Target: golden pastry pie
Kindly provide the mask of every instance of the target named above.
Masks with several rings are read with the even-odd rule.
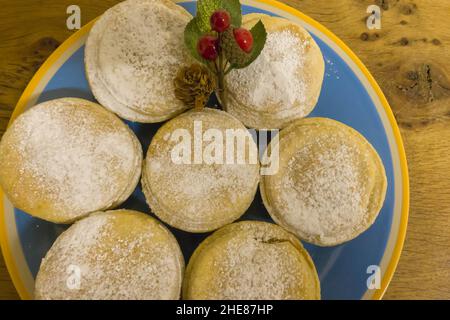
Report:
[[[85,51],[85,61],[87,78],[93,93],[100,103],[121,117],[132,121],[150,123],[163,121],[173,117],[186,109],[182,102],[175,98],[173,80],[180,67],[190,65],[192,61],[188,52],[184,45],[184,28],[192,17],[185,9],[168,0],[129,0],[120,3],[105,12],[94,25],[87,40]]]
[[[173,235],[161,223],[147,215],[139,212],[127,210],[112,211],[95,213],[77,222],[59,236],[42,261],[35,283],[35,298],[43,300],[64,300],[87,299],[100,300],[125,299],[129,300],[140,299],[150,300],[163,299],[179,299],[184,267],[184,260],[177,242]]]
[[[247,210],[254,198],[259,180],[259,164],[256,145],[247,129],[236,119],[225,112],[208,108],[201,111],[192,110],[179,116],[163,125],[153,138],[144,163],[142,182],[143,190],[150,208],[162,220],[172,226],[182,230],[193,232],[206,232],[216,229],[237,219]]]
[[[377,152],[363,136],[353,129],[337,121],[323,118],[310,118],[297,121],[281,131],[278,142],[278,146],[271,144],[269,150],[279,149],[279,171],[275,174],[261,177],[260,189],[264,203],[271,216],[276,222],[302,239],[320,246],[332,246],[351,240],[369,228],[375,220],[384,202],[387,184],[384,166]]]
[[[69,223],[94,211],[110,209],[121,204],[131,195],[139,181],[143,157],[141,145],[132,131],[115,115],[99,105],[86,100],[71,98],[63,98],[42,103],[30,109],[17,118],[3,136],[0,145],[0,184],[14,206],[34,216],[56,223]]]
[[[244,15],[243,25],[249,29],[261,19],[268,33],[265,46],[260,55],[251,65],[243,69],[232,70],[226,79],[227,100],[226,105],[226,110],[242,121],[246,126],[259,129],[268,129],[283,128],[296,119],[306,117],[316,105],[320,94],[324,75],[325,65],[321,51],[312,37],[302,26],[286,19],[258,14]]]
[[[188,264],[183,285],[183,299],[249,300],[320,299],[320,284],[315,267],[310,257],[297,238],[275,224],[253,221],[245,221],[226,226],[220,229],[201,243],[195,251]]]

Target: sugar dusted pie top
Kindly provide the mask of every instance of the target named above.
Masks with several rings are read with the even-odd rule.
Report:
[[[35,299],[109,299],[146,299],[150,300],[159,299],[179,299],[184,263],[180,249],[173,235],[160,223],[154,219],[142,213],[126,210],[119,210],[102,213],[97,213],[77,222],[61,235],[56,241],[43,260],[35,284]]]
[[[316,105],[321,91],[325,67],[323,56],[317,44],[308,32],[300,25],[286,19],[259,14],[250,14],[243,17],[243,25],[250,29],[258,20],[262,21],[267,31],[267,40],[262,52],[254,62],[244,69],[237,69],[230,72],[226,79],[226,88],[228,95],[226,107],[228,111],[242,121],[246,126],[259,129],[279,129],[287,126],[290,122],[308,115]]]
[[[384,168],[380,158],[368,141],[352,128],[333,120],[321,118],[311,118],[298,121],[281,131],[278,144],[280,152],[280,167],[276,175],[262,176],[261,191],[265,205],[274,220],[306,241],[325,246],[335,245],[352,239],[367,229],[375,220],[384,202],[387,184]]]
[[[298,76],[298,69],[304,67],[304,59],[305,49],[309,44],[308,39],[304,42],[288,29],[283,30],[272,32],[268,34],[266,44],[259,57],[249,67],[242,69],[237,69],[230,73],[228,81],[229,87],[233,95],[235,95],[240,102],[246,105],[253,106],[256,110],[267,111],[268,106],[275,104],[287,109],[306,102],[306,89],[307,84],[304,78]],[[306,109],[302,115],[306,115],[307,111]]]
[[[187,268],[183,290],[183,298],[188,299],[249,300],[310,299],[320,299],[320,287],[316,271],[311,259],[298,240],[291,234],[273,224],[254,221],[245,221],[226,226],[216,232],[205,240],[196,250],[191,258]]]
[[[182,230],[193,232],[204,232],[216,229],[239,218],[247,209],[250,205],[256,192],[259,179],[259,163],[255,144],[252,137],[248,131],[237,119],[222,111],[206,108],[202,111],[193,110],[176,117],[161,127],[153,138],[145,160],[142,180],[143,190],[150,207],[157,216],[167,223]],[[195,154],[205,155],[221,151],[211,149],[212,141],[204,141],[199,149],[195,150],[194,142],[198,147],[200,141],[193,142],[207,132],[211,133],[217,130],[223,138],[219,143],[223,151],[220,162],[207,162],[207,158],[201,159],[200,163],[195,163]],[[239,163],[234,155],[238,152],[236,147],[230,163],[226,161],[226,142],[227,130],[233,130],[246,147],[244,151],[246,156],[243,163]],[[189,163],[175,163],[172,154],[182,140],[173,136],[180,130],[185,130],[192,140],[188,147],[191,152]],[[202,123],[202,131],[199,136],[194,134],[195,123]],[[254,162],[248,157],[252,149],[254,153]]]
[[[97,100],[104,106],[126,119],[139,122],[157,122],[169,119],[186,109],[182,102],[176,99],[173,84],[174,76],[182,65],[189,65],[192,61],[184,45],[183,35],[185,27],[192,17],[189,13],[179,6],[168,0],[129,0],[118,4],[104,13],[92,28],[86,46],[85,57],[86,71],[90,86]]]
[[[142,159],[142,151],[137,139],[128,127],[116,116],[98,105],[85,100],[72,98],[65,98],[46,102],[32,108],[19,117],[6,132],[0,145],[0,183],[15,206],[29,213],[54,222],[65,222],[72,221],[94,211],[106,209],[121,203],[130,195],[137,183]]]

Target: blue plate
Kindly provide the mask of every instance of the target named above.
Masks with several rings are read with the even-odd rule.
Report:
[[[326,64],[326,72],[322,92],[317,106],[311,115],[336,119],[356,129],[370,141],[382,158],[388,179],[388,188],[385,203],[374,225],[359,237],[342,245],[326,248],[305,244],[316,265],[320,279],[323,299],[362,299],[381,298],[386,289],[396,267],[405,236],[408,212],[408,179],[405,155],[399,131],[387,101],[373,78],[356,56],[336,37],[317,22],[290,7],[271,0],[257,1],[242,1],[244,13],[263,13],[285,17],[301,24],[310,32],[322,50]],[[2,249],[12,278],[22,298],[31,298],[36,274],[42,259],[58,235],[67,228],[32,217],[26,213],[14,208],[5,196],[0,193],[0,217],[0,230]],[[61,97],[78,97],[95,101],[87,82],[84,70],[84,44],[92,24],[90,23],[67,40],[49,59],[41,68],[28,86],[18,104],[12,118],[37,103]],[[170,228],[178,239],[187,262],[194,249],[209,234],[193,234]],[[152,137],[160,125],[126,122],[141,140],[145,154]],[[271,221],[258,193],[252,205],[241,220],[251,219]],[[146,212],[150,211],[139,186],[123,207]],[[195,2],[180,2],[190,13],[195,14]]]

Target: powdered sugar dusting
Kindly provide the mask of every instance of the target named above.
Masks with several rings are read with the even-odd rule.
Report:
[[[191,62],[188,52],[183,46],[183,31],[190,18],[189,14],[169,1],[141,0],[134,1],[126,1],[108,10],[94,27],[95,43],[88,42],[89,47],[96,48],[95,57],[91,57],[91,53],[88,49],[88,71],[93,79],[97,77],[103,84],[108,92],[122,107],[129,108],[144,115],[159,116],[164,116],[178,110],[184,110],[184,105],[174,96],[173,79],[180,66]],[[113,106],[112,102],[105,100],[104,104],[108,107]],[[99,84],[94,82],[94,89]]]
[[[291,294],[290,287],[299,286],[302,279],[296,274],[299,270],[295,268],[297,262],[295,258],[286,253],[280,245],[264,243],[256,239],[247,238],[245,242],[235,241],[231,240],[225,251],[224,261],[214,264],[219,271],[223,280],[217,283],[218,287],[221,292],[221,298],[226,299],[241,299],[245,300],[266,299],[296,299]]]
[[[193,138],[193,125],[194,121],[201,121],[203,125],[203,132],[209,129],[213,129],[223,133],[225,143],[226,129],[239,129],[236,136],[247,137],[245,150],[249,150],[249,142],[256,149],[254,142],[251,136],[245,127],[235,119],[221,111],[209,109],[202,112],[191,112],[174,119],[160,129],[152,142],[147,155],[142,182],[144,192],[151,208],[162,220],[179,228],[191,230],[212,230],[233,221],[245,212],[253,199],[259,179],[259,163],[250,163],[248,156],[244,163],[219,164],[215,163],[210,164],[203,161],[199,164],[192,163],[188,164],[174,163],[172,156],[172,150],[181,142],[164,139],[175,130],[186,129]],[[205,142],[199,152],[204,153],[209,144]],[[189,146],[194,149],[194,138]]]
[[[22,158],[17,185],[27,190],[25,184],[33,183],[37,198],[46,199],[51,203],[50,213],[59,212],[64,221],[97,210],[106,209],[122,196],[135,173],[140,171],[139,167],[140,157],[132,136],[125,124],[111,114],[101,115],[105,112],[101,107],[82,100],[61,99],[42,104],[33,108],[15,122],[13,130],[17,136],[15,148]]]
[[[204,166],[200,165],[168,165],[169,159],[163,157],[159,158],[153,158],[148,161],[151,167],[152,180],[157,181],[160,185],[158,195],[162,202],[165,199],[171,199],[176,207],[183,207],[183,215],[192,221],[202,220],[207,221],[214,220],[218,210],[225,216],[236,211],[236,208],[232,205],[223,205],[226,204],[236,204],[244,199],[249,197],[249,192],[252,193],[257,179],[256,171],[247,165],[232,164],[228,165],[208,165]]]
[[[43,261],[36,282],[36,294],[38,299],[177,299],[179,294],[181,266],[179,249],[174,247],[176,241],[155,221],[140,217],[135,214],[131,215],[124,211],[96,214],[80,221],[75,224],[59,237],[50,250]],[[68,283],[74,275],[67,271],[69,267],[80,269],[78,287],[69,287]],[[134,232],[128,233],[120,231],[124,225]]]
[[[288,109],[299,105],[305,102],[306,98],[306,83],[299,72],[303,66],[304,62],[304,50],[309,45],[307,41],[302,43],[298,36],[294,35],[291,30],[285,30],[281,31],[268,33],[266,44],[259,57],[247,68],[236,70],[230,73],[227,83],[231,91],[238,101],[257,110],[260,110],[271,105],[279,105],[280,107]]]
[[[299,246],[293,242],[299,241],[280,228],[274,225],[256,222],[244,222],[228,226],[229,230],[225,236],[223,230],[221,236],[213,235],[214,240],[207,244],[205,248],[200,247],[198,254],[204,257],[192,262],[193,277],[187,279],[190,290],[201,289],[191,294],[196,298],[225,300],[232,299],[245,300],[278,299],[310,299],[318,296],[315,272],[307,262]],[[205,277],[194,269],[203,268],[211,265],[212,271]],[[208,283],[203,283],[204,279],[208,279]],[[207,290],[203,290],[205,285]]]
[[[287,224],[307,235],[318,238],[324,241],[337,235],[349,233],[349,231],[364,224],[367,212],[366,202],[363,196],[366,192],[362,174],[359,167],[355,162],[355,156],[360,153],[353,145],[343,143],[338,145],[335,149],[325,149],[318,152],[310,149],[308,145],[297,151],[292,157],[278,187],[281,195],[277,204],[283,209],[283,218]]]

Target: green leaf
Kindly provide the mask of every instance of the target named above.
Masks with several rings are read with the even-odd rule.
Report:
[[[242,23],[242,18],[241,5],[239,0],[221,0],[221,7],[219,8],[227,10],[230,14],[231,18],[231,24],[235,27],[240,27]]]
[[[198,0],[197,3],[197,16],[198,26],[201,31],[201,32],[206,33],[211,31],[210,22],[210,18],[212,14],[213,13],[218,9],[220,9],[222,4],[222,0]]]
[[[266,30],[263,23],[260,20],[250,31],[253,37],[253,46],[252,50],[248,55],[248,59],[245,60],[245,62],[238,64],[233,64],[231,68],[240,69],[245,68],[258,58],[265,45],[267,34]]]
[[[210,22],[210,17],[215,11],[220,9],[224,9],[228,11],[231,17],[231,24],[236,27],[240,27],[242,22],[241,4],[239,0],[197,0],[197,12],[198,26],[202,32],[206,33],[211,31]]]
[[[199,39],[202,35],[202,33],[198,25],[198,20],[197,18],[193,18],[186,26],[184,33],[184,39],[186,47],[188,48],[192,56],[197,60],[202,63],[206,64],[206,60],[202,58],[199,54],[197,50],[197,46]]]

